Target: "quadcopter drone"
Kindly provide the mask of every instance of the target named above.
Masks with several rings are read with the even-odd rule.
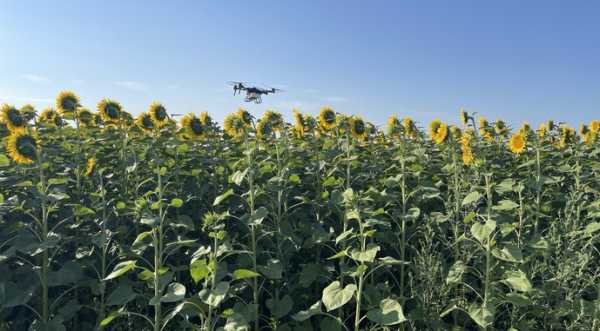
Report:
[[[244,90],[246,94],[244,101],[249,102],[253,102],[259,105],[262,101],[262,95],[266,95],[271,94],[282,91],[281,89],[273,88],[272,87],[264,88],[254,86],[250,86],[248,82],[229,82],[233,87],[234,95],[241,94]]]

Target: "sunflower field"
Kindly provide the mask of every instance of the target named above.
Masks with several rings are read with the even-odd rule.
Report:
[[[286,123],[281,113],[267,111],[257,119],[242,108],[226,117],[221,128],[206,112],[175,118],[157,101],[135,118],[114,100],[102,99],[94,110],[87,110],[73,91],[59,93],[55,107],[38,112],[33,106],[0,105],[0,330],[282,330],[600,330],[600,121],[593,121],[575,129],[551,120],[535,127],[511,128],[501,120],[491,122],[462,110],[455,126],[436,119],[422,128],[410,118],[390,117],[385,128],[379,128],[357,116],[347,116],[325,106],[316,118],[294,110],[292,123]]]

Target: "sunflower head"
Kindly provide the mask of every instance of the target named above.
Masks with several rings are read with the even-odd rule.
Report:
[[[62,126],[63,123],[60,114],[54,109],[50,107],[46,108],[45,108],[39,116],[39,122],[47,126],[53,127],[58,126]]]
[[[360,116],[353,116],[349,118],[350,132],[352,136],[356,139],[360,141],[362,141],[366,140],[368,134],[368,130],[367,126]]]
[[[104,122],[104,121],[101,114],[97,113],[94,113],[93,116],[93,124],[96,126],[101,126]]]
[[[597,134],[600,130],[600,120],[592,120],[589,125],[589,127],[590,131],[595,133]]]
[[[77,115],[81,124],[86,127],[91,127],[95,126],[94,115],[92,112],[85,108],[78,108],[77,113]]]
[[[135,120],[135,124],[141,129],[146,132],[151,132],[153,131],[155,127],[155,123],[152,118],[150,114],[143,112],[138,115],[138,116]]]
[[[68,115],[72,116],[75,111],[80,105],[80,100],[78,96],[74,92],[70,91],[63,91],[59,93],[56,99],[56,107],[59,112],[64,116]]]
[[[13,159],[13,161],[19,164],[32,164],[36,158],[37,151],[39,147],[39,143],[37,137],[37,135],[34,131],[30,132],[23,130],[12,131],[6,142],[9,156]]]
[[[303,115],[297,109],[293,109],[294,125],[293,127],[295,135],[299,138],[300,138],[304,137],[305,129],[305,120]]]
[[[546,128],[549,132],[550,131],[554,130],[555,126],[554,121],[552,120],[548,120],[546,124]]]
[[[166,125],[169,121],[169,117],[166,109],[161,103],[155,101],[155,102],[151,103],[150,107],[148,112],[154,122],[156,127],[160,128]]]
[[[236,115],[243,126],[248,128],[252,126],[252,121],[253,119],[251,114],[245,109],[240,107],[235,114]]]
[[[493,136],[492,131],[486,118],[482,117],[478,118],[479,124],[479,133],[484,139],[489,141],[493,139]]]
[[[558,142],[558,147],[560,148],[564,148],[568,146],[570,144],[575,142],[576,132],[574,128],[567,127],[563,125],[560,129],[560,139]]]
[[[526,141],[525,136],[522,132],[519,132],[512,135],[509,141],[509,149],[510,149],[512,153],[518,154],[522,153],[525,149],[526,145]]]
[[[102,99],[98,104],[97,108],[102,118],[103,122],[109,124],[113,124],[118,122],[122,119],[123,115],[123,111],[121,105],[117,102],[113,100],[107,99]]]
[[[404,132],[407,138],[411,138],[415,139],[416,138],[418,133],[414,121],[409,117],[404,117],[402,121],[402,125]]]
[[[460,141],[462,136],[462,132],[460,128],[454,125],[450,126],[450,132],[453,139],[457,141]]]
[[[89,157],[86,163],[86,167],[85,176],[89,176],[88,177],[92,175],[95,169],[95,167],[97,163],[97,161],[95,157]]]
[[[465,108],[461,108],[460,111],[460,118],[463,125],[467,125],[470,117],[469,117],[468,113],[463,109]]]
[[[239,115],[239,110],[238,112],[232,113],[227,115],[224,120],[224,130],[226,134],[233,138],[239,138],[243,136],[246,131],[247,126],[243,120]]]
[[[436,144],[442,144],[446,139],[448,135],[448,128],[447,124],[444,123],[437,119],[431,122],[429,127],[429,131],[430,137]]]
[[[519,130],[519,134],[520,133],[525,137],[527,137],[531,132],[531,128],[528,122],[524,122],[522,126]]]
[[[262,120],[266,121],[271,128],[272,131],[279,131],[279,132],[283,130],[283,118],[281,114],[280,113],[269,110],[270,111],[266,111],[262,118]]]
[[[34,106],[30,104],[25,104],[27,105],[22,106],[19,110],[21,114],[25,120],[27,122],[35,118],[36,112],[36,110]]]
[[[400,121],[396,115],[392,115],[388,118],[387,123],[387,134],[390,136],[398,136],[401,130],[401,125]]]
[[[126,111],[122,111],[121,115],[122,121],[125,127],[130,128],[135,125],[135,120],[132,114]]]
[[[541,123],[538,128],[537,131],[538,136],[540,139],[544,139],[545,138],[548,131],[547,126],[545,123]]]
[[[469,144],[463,144],[461,145],[462,157],[463,163],[468,166],[474,163],[474,156],[472,152],[472,150]]]
[[[335,128],[337,124],[336,117],[337,117],[335,111],[329,107],[324,107],[320,109],[319,118],[319,127],[324,131],[329,131]]]
[[[181,124],[184,131],[190,139],[198,139],[205,138],[208,133],[208,127],[210,120],[207,121],[206,118],[210,119],[207,113],[202,113],[200,118],[196,117],[196,115],[192,113],[187,113],[181,120]],[[204,123],[202,120],[202,114],[206,114],[205,117],[206,117]]]
[[[504,136],[508,133],[508,129],[504,121],[500,119],[497,119],[496,123],[495,121],[494,129],[495,133],[500,136]]]
[[[27,121],[19,110],[13,106],[7,104],[3,104],[0,108],[0,123],[5,124],[9,131],[21,131],[25,129],[27,125]]]
[[[269,121],[268,121],[263,118],[258,121],[258,122],[256,126],[256,134],[259,139],[266,139],[272,135],[274,131]]]

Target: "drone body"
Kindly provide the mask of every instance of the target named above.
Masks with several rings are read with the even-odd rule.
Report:
[[[250,86],[247,82],[229,82],[233,87],[234,95],[241,94],[243,90],[246,94],[244,101],[247,102],[253,102],[259,105],[262,101],[262,95],[272,94],[276,92],[280,92],[282,90],[275,88],[262,88],[254,86]]]

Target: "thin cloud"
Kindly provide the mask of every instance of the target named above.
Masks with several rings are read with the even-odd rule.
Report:
[[[137,81],[118,81],[114,83],[116,84],[115,85],[120,87],[123,88],[134,91],[142,91],[146,89],[146,85],[142,83]]]
[[[39,103],[50,104],[54,103],[54,99],[50,98],[46,98],[28,97],[18,97],[0,96],[0,99],[15,102],[35,103]]]
[[[49,83],[50,81],[50,79],[46,77],[40,75],[28,73],[20,75],[20,77],[31,82],[36,83]]]

